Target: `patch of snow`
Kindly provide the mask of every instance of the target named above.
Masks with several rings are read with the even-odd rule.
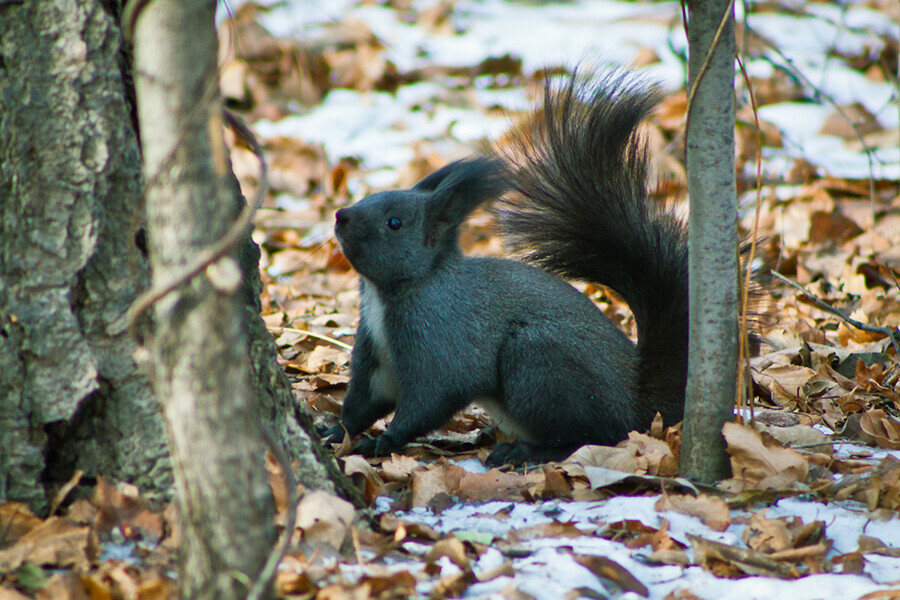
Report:
[[[702,599],[717,600],[724,598],[743,600],[774,598],[790,593],[792,600],[845,600],[883,589],[900,578],[900,558],[866,554],[864,575],[836,574],[813,575],[789,581],[765,577],[748,577],[740,579],[719,579],[700,568],[648,564],[643,558],[649,551],[645,549],[632,550],[621,544],[591,535],[571,538],[537,537],[517,545],[531,552],[526,557],[514,559],[515,585],[540,600],[564,597],[571,590],[580,586],[603,591],[604,583],[572,559],[572,553],[604,556],[620,564],[651,590],[648,598],[661,600],[673,591],[686,588]],[[556,514],[547,514],[546,505],[505,502],[454,505],[437,515],[422,507],[398,515],[406,521],[425,523],[440,532],[473,531],[506,537],[511,531],[555,521],[574,524],[584,528],[594,528],[624,520],[637,520],[648,526],[659,528],[664,519],[669,523],[669,536],[689,546],[688,533],[742,548],[743,523],[733,523],[723,532],[713,531],[697,518],[672,512],[657,512],[654,508],[658,496],[619,496],[596,502],[555,502]],[[860,534],[875,536],[890,545],[900,538],[900,520],[875,521],[862,505],[851,501],[826,503],[797,498],[783,498],[766,509],[767,518],[798,516],[806,523],[817,520],[825,522],[827,538],[834,543],[829,556],[856,551]],[[470,586],[464,598],[485,598],[505,588],[513,578],[499,578]],[[475,566],[485,571],[502,562],[502,553],[490,549]],[[749,516],[749,511],[733,511],[733,516]],[[507,513],[503,518],[494,518],[501,510]]]

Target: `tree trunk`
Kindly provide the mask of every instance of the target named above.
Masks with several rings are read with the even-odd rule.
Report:
[[[24,500],[38,513],[46,508],[49,495],[78,468],[84,471],[86,487],[99,475],[136,484],[145,496],[169,498],[173,480],[161,415],[146,374],[132,360],[138,346],[126,329],[126,310],[148,282],[148,267],[140,241],[142,180],[140,151],[132,110],[130,68],[121,44],[120,3],[95,0],[42,0],[38,2],[0,3],[0,354],[0,500]],[[349,499],[355,494],[321,447],[311,439],[305,414],[295,402],[286,377],[275,362],[276,348],[259,315],[258,247],[248,238],[239,251],[245,286],[242,306],[250,349],[251,394],[274,437],[286,445],[289,458],[298,463],[297,476],[307,489],[335,489]],[[236,215],[243,203],[234,177],[228,172],[230,196],[224,200]]]
[[[165,490],[172,481],[162,425],[147,379],[131,359],[137,346],[126,330],[125,315],[130,303],[147,281],[146,263],[135,241],[138,201],[141,193],[140,158],[124,82],[117,21],[95,0],[49,0],[0,6],[0,252],[0,497],[27,501],[35,511],[46,507],[47,486],[70,477],[75,468],[128,480],[147,490]]]
[[[152,367],[155,390],[163,406],[175,472],[182,533],[180,595],[186,598],[237,598],[248,594],[247,581],[256,581],[275,542],[274,504],[263,463],[267,446],[251,391],[249,343],[245,328],[238,261],[226,256],[210,266],[223,274],[221,285],[213,285],[213,277],[197,276],[156,303]],[[224,145],[222,107],[218,91],[214,21],[215,5],[207,0],[156,0],[143,8],[135,27],[135,84],[143,149],[145,177],[150,183],[146,194],[152,275],[155,286],[168,281],[198,254],[224,236],[235,218],[232,192],[226,178],[230,170]]]
[[[726,0],[702,1],[688,0],[689,90],[696,89],[689,101],[687,131],[687,167],[690,204],[689,263],[690,289],[690,319],[689,364],[681,464],[681,475],[709,483],[728,475],[728,466],[721,426],[733,417],[738,363],[738,290],[737,215],[734,164],[734,66],[735,48],[733,11]],[[705,72],[701,71],[726,10],[728,15]]]

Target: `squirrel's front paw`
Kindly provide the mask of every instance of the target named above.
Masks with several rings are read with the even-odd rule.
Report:
[[[365,457],[371,457],[376,455],[376,445],[377,439],[363,436],[354,447],[352,451],[353,454],[358,454]]]
[[[375,456],[389,456],[391,452],[398,450],[405,444],[398,443],[389,433],[384,433],[377,438],[377,442],[375,448]]]
[[[389,434],[385,433],[375,438],[364,437],[357,443],[352,452],[355,454],[359,454],[365,457],[384,456],[389,456],[391,452],[395,451],[401,448],[404,444],[398,444]]]
[[[335,425],[336,426],[319,431],[319,435],[324,443],[330,443],[337,444],[342,443],[347,433],[343,426],[339,424]]]

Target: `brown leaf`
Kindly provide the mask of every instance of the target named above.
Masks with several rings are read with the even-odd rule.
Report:
[[[0,551],[0,572],[8,572],[16,569],[27,561],[40,566],[73,567],[86,570],[89,564],[86,552],[90,528],[73,525],[64,517],[51,517],[21,537],[12,548]]]
[[[743,535],[744,540],[750,548],[762,552],[771,553],[793,547],[793,541],[792,536],[788,529],[786,518],[767,519],[765,515],[765,510],[751,515]]]
[[[515,577],[515,571],[511,560],[507,560],[494,568],[483,571],[479,574],[476,575],[476,579],[480,582],[485,582],[490,581],[499,577]]]
[[[323,345],[319,345],[314,348],[312,352],[307,355],[306,360],[302,365],[302,370],[309,373],[317,373],[321,371],[325,372],[336,367],[343,367],[349,363],[349,355],[346,351],[332,347]]]
[[[820,243],[832,240],[841,241],[852,239],[862,233],[863,231],[856,222],[837,211],[814,211],[810,217],[809,241],[816,243]]]
[[[359,586],[366,586],[372,598],[404,598],[409,597],[415,594],[415,587],[416,581],[414,577],[409,571],[403,570],[387,575],[375,575],[365,574],[357,582]]]
[[[864,491],[865,501],[869,510],[874,510],[879,507],[894,510],[900,509],[900,460],[889,455],[884,458],[869,475],[868,485]]]
[[[392,454],[390,459],[381,463],[381,476],[386,481],[404,482],[409,480],[413,471],[419,467],[419,462],[414,458],[404,455]]]
[[[781,365],[769,367],[765,369],[756,376],[758,383],[774,392],[774,385],[778,384],[785,393],[795,396],[799,395],[803,387],[816,373],[813,369],[806,367],[794,365]]]
[[[280,524],[284,524],[284,516],[287,510],[288,498],[288,492],[285,475],[275,456],[271,452],[267,452],[265,466],[268,476],[269,483],[273,496],[275,504],[276,514],[281,517]]]
[[[146,506],[146,501],[140,496],[136,487],[128,485],[122,485],[118,488],[109,485],[102,477],[98,477],[98,482],[94,492],[93,502],[100,509],[93,527],[101,536],[109,534],[114,528],[118,528],[127,537],[139,537],[145,541],[159,542],[165,534],[165,522],[162,516],[149,510]]]
[[[577,463],[583,466],[592,466],[603,467],[629,473],[643,473],[642,464],[637,458],[638,449],[635,445],[620,447],[597,446],[589,445],[580,448],[566,459],[565,463]]]
[[[625,591],[634,592],[644,597],[648,597],[648,588],[643,584],[626,569],[614,561],[605,557],[593,555],[581,555],[577,554],[572,556],[578,563],[587,568],[598,577],[613,582],[620,588]]]
[[[445,472],[445,485],[449,494],[471,501],[484,501],[494,499],[520,499],[526,483],[526,476],[515,472],[504,472],[497,469],[492,469],[485,473],[471,473],[455,465],[448,465]]]
[[[352,504],[335,495],[322,490],[317,490],[306,494],[298,505],[296,526],[303,530],[303,540],[321,543],[339,549],[348,535],[355,516],[355,510]]]
[[[651,424],[649,432],[650,436],[656,439],[665,440],[665,430],[663,420],[661,413],[657,412]]]
[[[343,457],[345,474],[350,477],[357,483],[361,485],[366,502],[370,504],[374,502],[375,498],[382,492],[384,482],[374,467],[363,457],[359,455],[352,454]],[[345,443],[349,438],[345,433]],[[344,447],[343,443],[339,449],[341,451]]]
[[[667,595],[663,600],[702,600],[694,594],[690,590],[683,588],[678,588],[680,589],[674,590]]]
[[[23,503],[17,502],[8,502],[0,505],[0,532],[4,536],[0,540],[0,548],[7,548],[12,546],[23,536],[36,527],[40,525],[43,521],[32,513],[29,507]]]
[[[563,523],[555,521],[550,523],[546,523],[511,531],[508,535],[507,538],[510,543],[517,543],[539,538],[558,537],[578,537],[592,535],[591,531],[579,528],[574,523]]]
[[[572,487],[566,478],[561,469],[551,465],[544,465],[541,470],[544,477],[543,484],[537,493],[540,498],[565,498],[570,499],[572,496]]]
[[[760,434],[749,427],[732,423],[726,423],[722,430],[727,444],[727,450],[730,455],[733,475],[744,489],[790,488],[794,483],[806,481],[808,473],[808,459],[796,451],[772,445],[765,445]]]
[[[436,497],[441,494],[448,495],[448,491],[446,480],[445,465],[428,465],[425,469],[413,471],[410,484],[411,496],[411,503],[412,507],[422,507],[426,506]]]
[[[435,600],[440,600],[444,598],[456,598],[461,597],[469,586],[474,580],[473,574],[469,571],[462,570],[461,572],[448,575],[439,579],[432,588],[429,595],[430,599]]]
[[[379,524],[381,530],[387,533],[395,532],[395,537],[399,541],[408,537],[412,537],[430,541],[436,541],[441,538],[441,535],[428,525],[414,522],[405,522],[386,512],[380,519]],[[404,533],[397,535],[396,532],[402,528]]]
[[[76,573],[70,572],[66,573],[56,573],[49,578],[44,586],[37,594],[37,600],[90,600],[100,600],[95,598],[90,598],[80,578]]]
[[[801,446],[814,447],[817,451],[830,454],[834,451],[831,442],[832,438],[817,429],[808,425],[775,426],[757,422],[756,427],[757,430],[764,432],[782,444],[788,447],[793,446]]]
[[[900,600],[900,588],[889,590],[878,590],[865,594],[857,599],[859,600]]]
[[[462,541],[452,535],[436,542],[425,556],[425,561],[430,564],[434,564],[442,557],[446,557],[463,571],[470,572],[471,566],[465,551],[465,547]]]
[[[694,551],[695,562],[712,573],[733,577],[743,574],[772,576],[782,578],[795,578],[799,573],[793,568],[752,549],[745,549],[736,547],[688,534],[688,538]]]
[[[883,409],[873,409],[865,412],[861,417],[859,423],[863,433],[869,436],[879,447],[893,449],[900,449],[900,423],[889,418]]]
[[[698,496],[678,495],[667,494],[660,497],[655,506],[655,510],[660,512],[670,510],[679,513],[699,517],[707,526],[716,531],[724,531],[731,524],[730,511],[726,503],[721,498],[708,496],[704,494]]]
[[[29,596],[24,595],[16,590],[5,587],[0,587],[0,600],[30,600]]]
[[[885,556],[889,556],[900,557],[900,548],[889,547],[879,539],[872,536],[861,534],[858,541],[859,548],[859,552],[864,554],[869,553],[877,554]]]
[[[627,440],[616,446],[621,448],[636,447],[637,455],[644,458],[646,462],[646,472],[651,475],[668,476],[675,476],[678,471],[678,462],[667,442],[638,432],[630,432]]]

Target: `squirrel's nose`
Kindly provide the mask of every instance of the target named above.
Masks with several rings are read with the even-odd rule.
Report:
[[[346,224],[349,220],[349,215],[346,210],[342,209],[336,212],[335,216],[336,224],[340,226]]]

